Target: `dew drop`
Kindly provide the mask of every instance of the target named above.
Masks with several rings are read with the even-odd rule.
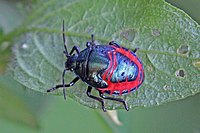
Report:
[[[28,47],[28,46],[25,42],[23,45],[22,43],[22,48],[25,49],[29,48]]]
[[[188,54],[189,50],[189,46],[187,45],[182,45],[177,49],[177,53],[180,54],[184,55]]]
[[[152,35],[157,37],[161,35],[159,30],[157,29],[153,29],[152,31]]]
[[[177,77],[184,78],[185,76],[185,70],[181,69],[180,69],[176,71],[175,74]]]
[[[122,31],[120,35],[120,37],[121,37],[131,42],[135,41],[134,40],[136,35],[136,31],[133,29],[128,29],[123,31]]]

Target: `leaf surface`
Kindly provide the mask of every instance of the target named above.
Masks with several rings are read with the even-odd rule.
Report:
[[[60,1],[54,0],[44,0],[37,2],[30,15],[24,23],[22,27],[18,29],[14,51],[16,59],[12,63],[12,71],[14,78],[22,84],[31,89],[45,93],[50,88],[61,82],[60,80],[64,66],[65,59],[63,55],[63,46],[61,30],[62,20],[65,20],[68,50],[70,51],[74,45],[78,46],[81,50],[85,48],[85,44],[89,40],[91,34],[95,34],[95,40],[100,44],[107,44],[110,40],[115,40],[122,46],[134,50],[136,47],[140,49],[137,53],[138,57],[142,60],[145,68],[145,80],[142,86],[136,92],[123,96],[131,108],[139,106],[153,106],[158,105],[172,101],[182,99],[195,94],[200,91],[200,31],[199,25],[186,14],[182,11],[161,0],[140,0],[106,1],[78,0],[74,1],[70,0],[64,0]],[[79,81],[75,86],[67,89],[67,96],[71,97],[75,100],[89,107],[96,108],[101,108],[99,103],[87,97],[86,92],[87,85]],[[123,108],[122,104],[106,100],[106,107],[110,109]],[[75,75],[69,71],[66,76],[66,82],[70,82]],[[62,96],[62,90],[53,92]],[[98,92],[94,90],[94,95]]]
[[[25,103],[23,99],[17,95],[12,91],[11,91],[14,86],[17,89],[21,89],[23,86],[18,83],[9,76],[7,75],[1,75],[0,78],[0,117],[2,117],[8,119],[9,119],[18,123],[21,123],[33,128],[39,128],[38,120],[37,119],[35,115],[28,107]]]

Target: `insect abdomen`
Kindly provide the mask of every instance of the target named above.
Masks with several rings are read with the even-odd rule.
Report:
[[[108,87],[104,89],[99,88],[97,88],[103,92],[105,92],[111,94],[119,95],[128,93],[136,89],[142,84],[144,77],[143,66],[139,59],[137,57],[133,52],[128,50],[121,47],[120,48],[113,46],[116,49],[113,51],[109,51],[108,54],[110,61],[109,65],[105,71],[102,75],[102,79],[106,81],[108,83]]]
[[[138,72],[138,68],[136,64],[132,61],[120,53],[117,53],[116,56],[117,65],[113,73],[111,78],[111,82],[116,83],[121,82],[125,82],[127,80],[128,82],[131,81],[135,80],[137,76]]]

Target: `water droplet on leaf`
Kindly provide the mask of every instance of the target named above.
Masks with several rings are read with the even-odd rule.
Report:
[[[28,46],[25,42],[23,45],[22,43],[22,48],[25,49],[29,48],[28,47]]]

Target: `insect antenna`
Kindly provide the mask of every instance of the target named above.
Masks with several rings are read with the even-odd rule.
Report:
[[[91,34],[91,44],[94,45],[95,45],[94,40],[94,34]]]
[[[64,19],[63,21],[62,30],[63,39],[64,47],[64,55],[65,53],[66,57],[70,57],[70,56],[67,50],[67,45],[66,47],[67,44],[65,34]]]

